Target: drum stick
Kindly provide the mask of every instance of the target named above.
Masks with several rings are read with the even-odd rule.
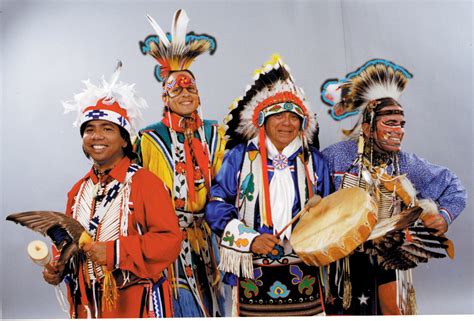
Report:
[[[46,268],[49,272],[56,273],[56,270],[50,265],[51,257],[49,250],[47,246],[44,242],[39,240],[36,240],[29,243],[27,250],[29,256],[33,262],[41,266]]]
[[[297,220],[311,208],[313,207],[320,202],[322,198],[318,195],[314,195],[311,199],[309,199],[303,209],[299,212],[297,214],[289,223],[282,228],[282,230],[277,232],[275,236],[279,238],[282,233]]]

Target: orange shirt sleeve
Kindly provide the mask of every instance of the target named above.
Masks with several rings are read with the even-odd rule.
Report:
[[[173,207],[169,193],[162,181],[148,170],[142,169],[133,175],[131,186],[130,206],[131,210],[128,223],[128,236],[121,236],[118,241],[107,242],[107,265],[109,269],[117,267],[123,270],[127,270],[140,277],[158,279],[165,268],[175,261],[180,252],[183,236],[178,224],[178,220]]]

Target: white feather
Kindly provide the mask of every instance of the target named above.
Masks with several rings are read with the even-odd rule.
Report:
[[[145,100],[137,95],[134,88],[134,84],[130,85],[118,81],[118,77],[121,73],[116,71],[110,78],[114,82],[113,84],[106,81],[103,76],[101,86],[96,86],[89,81],[90,80],[83,81],[86,87],[81,93],[74,95],[73,100],[62,102],[65,114],[72,111],[77,111],[77,117],[74,126],[78,127],[80,124],[82,114],[84,109],[90,106],[94,106],[102,98],[107,97],[106,103],[113,104],[111,103],[117,102],[121,107],[127,111],[127,115],[131,124],[131,135],[133,136],[139,128],[139,124],[142,119],[141,109],[147,108],[148,106]]]
[[[184,9],[180,9],[175,12],[173,19],[172,26],[172,43],[176,45],[185,45],[186,32],[189,21],[189,18],[186,13]]]
[[[437,205],[433,200],[429,199],[422,199],[417,201],[416,205],[422,208],[423,209],[422,216],[429,214],[438,214],[439,212],[438,206]]]
[[[120,60],[118,60],[116,68],[113,74],[112,74],[110,78],[109,85],[111,88],[115,86],[116,83],[119,78],[121,72],[122,66],[122,61]]]
[[[341,100],[341,95],[342,91],[339,83],[335,84],[329,84],[326,88],[326,99],[327,99],[333,102],[334,105],[340,102]]]
[[[163,44],[164,46],[168,48],[170,45],[170,43],[167,37],[166,38],[166,34],[153,18],[149,15],[147,14],[146,16],[149,22],[155,31],[160,40]]]
[[[393,82],[386,83],[373,83],[373,85],[369,87],[367,91],[363,96],[364,100],[369,101],[382,98],[389,97],[394,98],[392,99],[398,100],[401,94],[400,88]]]
[[[415,188],[411,182],[405,177],[407,176],[403,176],[400,178],[400,182],[403,189],[410,197],[412,204],[416,200],[416,196],[417,192]]]

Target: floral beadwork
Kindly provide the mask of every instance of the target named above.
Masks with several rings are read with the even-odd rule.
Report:
[[[305,275],[302,280],[298,286],[298,288],[299,292],[303,294],[310,295],[313,293],[314,287],[315,286],[313,286],[316,280],[315,277],[312,277],[308,275]]]
[[[175,169],[176,173],[181,174],[185,174],[186,168],[186,166],[184,162],[178,162],[177,164],[176,162]]]
[[[285,298],[289,295],[291,291],[289,290],[288,290],[287,286],[283,284],[279,281],[277,281],[273,283],[274,284],[270,287],[270,291],[266,293],[271,297],[275,299],[281,298]]]
[[[254,181],[254,177],[253,173],[249,173],[245,178],[240,188],[240,193],[239,197],[241,200],[246,199],[250,201],[254,200],[253,199],[253,194],[255,190]]]
[[[303,275],[303,273],[301,269],[296,265],[290,265],[290,274],[294,276],[295,276],[291,281],[293,285],[296,285],[300,283],[302,279]]]
[[[225,234],[225,235],[222,240],[224,242],[230,243],[229,244],[229,246],[233,246],[234,242],[234,238],[235,238],[233,234],[229,231],[228,230]]]
[[[259,289],[256,283],[251,279],[246,279],[242,281],[240,281],[241,286],[244,288],[244,293],[245,297],[250,298],[254,297],[252,296],[257,296],[259,292]]]
[[[241,238],[236,240],[235,239],[235,244],[238,248],[243,247],[247,247],[249,244],[249,240],[247,239]]]
[[[258,286],[262,286],[263,284],[262,280],[259,279],[263,276],[262,268],[261,267],[257,267],[259,268],[254,269],[254,280]]]
[[[238,225],[239,235],[241,235],[245,233],[256,234],[257,232],[253,229],[243,224],[240,224]]]
[[[266,255],[272,260],[277,260],[284,256],[284,250],[282,246],[278,244],[276,245],[275,245],[271,252],[268,254]]]
[[[298,291],[302,294],[311,295],[313,292],[314,288],[314,284],[316,280],[315,277],[312,277],[306,274],[303,278],[303,273],[301,269],[296,265],[291,265],[290,268],[290,272],[294,277],[291,281],[293,285],[298,285]]]

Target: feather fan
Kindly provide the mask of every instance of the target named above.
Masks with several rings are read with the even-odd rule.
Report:
[[[420,263],[424,263],[433,258],[444,258],[447,254],[436,252],[436,249],[440,249],[447,250],[448,246],[445,244],[447,240],[444,236],[437,236],[433,234],[436,230],[419,225],[419,220],[414,223],[412,222],[403,228],[390,231],[384,235],[377,238],[371,238],[372,241],[364,243],[365,253],[377,256],[378,264],[385,269],[392,269],[405,270],[416,267]],[[399,228],[405,224],[398,224]]]
[[[66,263],[72,256],[76,255],[79,249],[79,241],[83,233],[87,233],[82,225],[78,221],[59,212],[49,211],[28,211],[30,212],[25,212],[8,215],[6,220],[19,224],[50,238],[61,253],[58,263],[62,264]]]

